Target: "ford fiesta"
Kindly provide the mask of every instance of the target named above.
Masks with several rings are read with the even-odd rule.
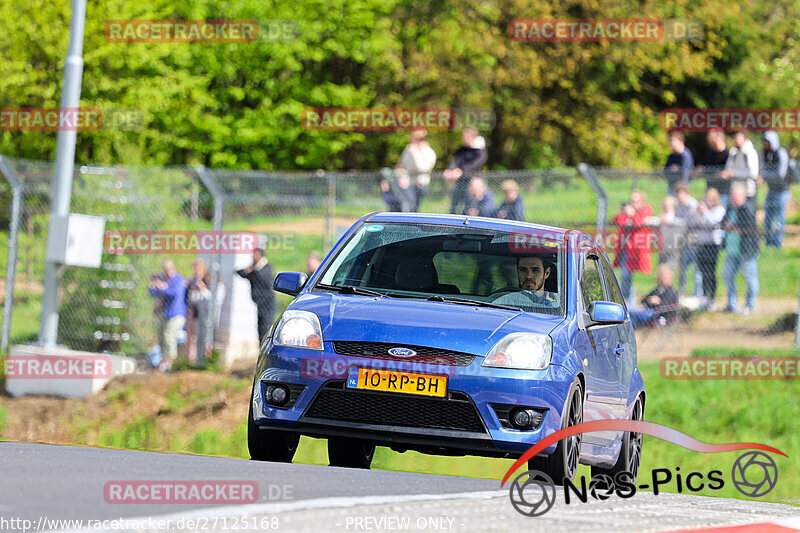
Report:
[[[274,289],[296,297],[262,342],[249,409],[248,442],[252,459],[291,462],[301,435],[328,439],[330,465],[369,468],[376,445],[435,454],[517,458],[539,440],[561,428],[595,419],[643,419],[646,390],[637,368],[635,336],[614,274],[605,254],[586,233],[519,222],[451,215],[375,213],[363,217],[343,236],[310,280],[302,273],[284,272],[275,277]],[[558,483],[574,476],[579,463],[591,465],[594,473],[639,472],[641,434],[608,432],[569,436],[531,460],[530,467],[545,472]]]

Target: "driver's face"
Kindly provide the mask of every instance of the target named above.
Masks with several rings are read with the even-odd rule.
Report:
[[[529,290],[539,290],[543,289],[545,279],[549,276],[550,272],[549,268],[545,270],[542,260],[537,257],[525,257],[520,259],[517,269],[519,284],[522,289]]]

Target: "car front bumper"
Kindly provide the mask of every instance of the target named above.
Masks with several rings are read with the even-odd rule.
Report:
[[[483,358],[478,356],[467,366],[422,364],[336,354],[327,341],[322,352],[274,345],[270,342],[266,347],[257,367],[251,407],[255,424],[264,428],[288,430],[315,437],[336,436],[367,439],[397,449],[412,449],[433,453],[517,457],[543,437],[561,429],[561,416],[573,377],[563,366],[552,364],[543,370],[535,371],[481,367]],[[345,388],[349,367],[378,368],[448,376],[447,398],[438,399],[400,393],[365,391]],[[531,407],[543,412],[543,418],[536,428],[523,431],[505,427],[496,409],[498,405]],[[288,384],[292,392],[288,407],[272,407],[265,402],[265,388],[272,383]],[[551,453],[556,449],[553,444],[543,452]]]

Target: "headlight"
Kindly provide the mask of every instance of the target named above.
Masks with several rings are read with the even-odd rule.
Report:
[[[317,315],[306,311],[295,311],[287,310],[281,318],[275,329],[273,340],[274,344],[282,346],[319,350],[323,350],[323,343],[320,323]]]
[[[497,343],[489,352],[485,358],[482,366],[537,370],[545,369],[550,363],[552,352],[552,339],[547,335],[528,333],[514,333],[506,336]]]

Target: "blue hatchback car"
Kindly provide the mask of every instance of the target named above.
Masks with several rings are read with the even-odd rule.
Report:
[[[646,389],[638,369],[635,337],[615,275],[605,254],[590,236],[582,232],[513,221],[464,216],[405,213],[372,213],[359,220],[339,241],[310,279],[301,273],[285,272],[276,276],[273,288],[296,297],[262,341],[249,410],[248,443],[252,459],[291,462],[301,435],[328,439],[330,465],[369,468],[376,445],[435,454],[517,458],[542,438],[562,428],[595,419],[643,419]],[[546,472],[557,483],[574,478],[579,461],[592,466],[593,474],[628,471],[637,476],[641,453],[641,434],[619,432],[600,432],[568,437],[529,461],[532,468]]]

